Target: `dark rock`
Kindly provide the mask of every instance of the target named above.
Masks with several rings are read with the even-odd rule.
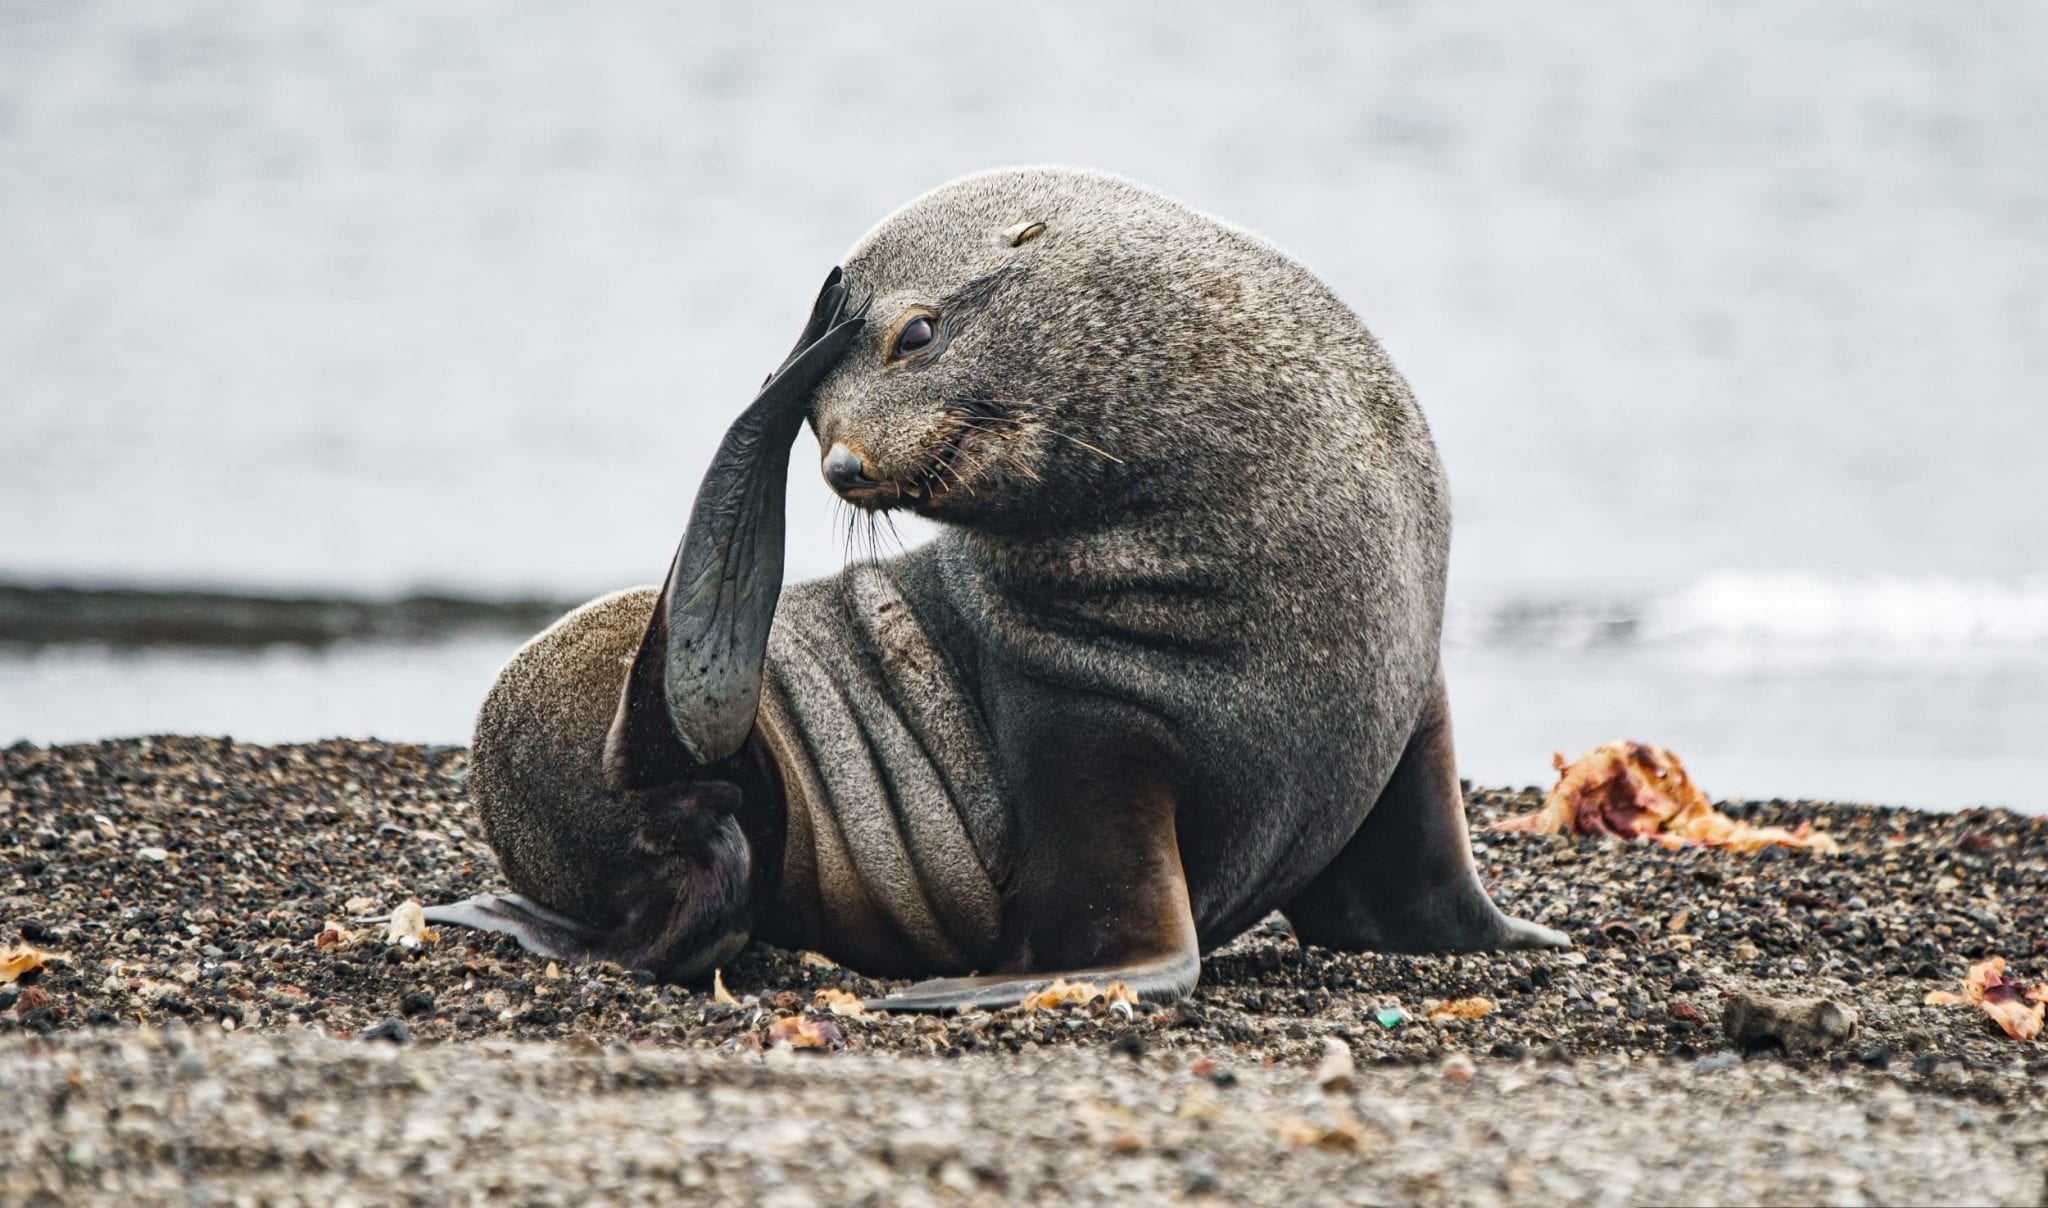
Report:
[[[1827,999],[1774,999],[1741,993],[1728,1001],[1723,1014],[1723,1029],[1729,1040],[1747,1051],[1775,1046],[1790,1055],[1819,1055],[1846,1043],[1856,1034],[1859,1018],[1855,1010]]]
[[[359,1038],[365,1041],[384,1040],[397,1045],[403,1045],[409,1043],[412,1037],[409,1027],[403,1020],[395,1017],[385,1020],[363,1031]]]

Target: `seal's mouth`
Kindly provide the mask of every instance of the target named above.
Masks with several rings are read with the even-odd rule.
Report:
[[[844,500],[866,511],[881,512],[904,507],[920,514],[935,514],[955,495],[975,496],[998,461],[1021,468],[1023,464],[1003,446],[1018,429],[1018,422],[1003,403],[991,399],[961,398],[949,405],[929,431],[913,464],[903,474],[879,479],[869,477],[869,461],[842,442],[827,453],[824,468],[826,479]]]
[[[965,397],[954,400],[929,437],[917,474],[904,491],[920,513],[942,505],[947,497],[957,493],[975,494],[975,482],[986,477],[993,461],[1006,455],[998,444],[1015,431],[1016,420],[1008,414],[1008,409],[999,400]]]

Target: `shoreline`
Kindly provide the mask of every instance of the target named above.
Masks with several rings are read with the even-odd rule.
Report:
[[[778,1140],[734,1167],[691,1166],[722,1191],[860,1186],[856,1173],[914,1181],[941,1200],[1041,1193],[1073,1177],[1150,1193],[1284,1199],[1370,1185],[1392,1199],[1609,1198],[1563,1138],[1627,1159],[1626,1198],[1845,1199],[2037,1202],[2048,1157],[2048,1043],[2010,1040],[1974,1008],[1925,1006],[1927,990],[1955,989],[1972,961],[2000,954],[2023,983],[2048,977],[2048,818],[1987,809],[1942,813],[1847,803],[1720,802],[1730,814],[1763,823],[1813,822],[1841,842],[1840,855],[1693,849],[1493,832],[1494,822],[1536,806],[1531,792],[1475,789],[1467,799],[1482,876],[1504,909],[1565,928],[1579,945],[1567,954],[1409,957],[1302,949],[1275,918],[1206,958],[1196,994],[1177,1007],[846,1018],[808,1010],[821,988],[871,994],[885,984],[783,951],[754,946],[722,971],[736,1005],[607,966],[549,969],[505,938],[453,932],[412,951],[346,919],[499,884],[464,797],[462,748],[346,741],[266,747],[223,740],[161,737],[0,752],[0,946],[23,940],[66,958],[0,1005],[0,1083],[47,1087],[59,1067],[84,1071],[74,1096],[121,1116],[116,1075],[174,1093],[188,1067],[216,1105],[243,1103],[289,1068],[415,1069],[440,1089],[417,1092],[461,1124],[455,1089],[528,1086],[505,1070],[554,1067],[579,1088],[559,1111],[597,1111],[599,1078],[694,1080],[777,1105],[756,1123]],[[32,1188],[147,1194],[153,1159],[203,1145],[203,1119],[166,1114],[132,1147],[93,1111],[24,1111],[25,1140],[0,1158],[0,1194]],[[1719,1016],[1734,995],[1833,999],[1861,1016],[1854,1038],[1816,1055],[1739,1052],[1723,1040]],[[883,1156],[898,1128],[876,1119],[919,1104],[977,1144],[1008,1144],[1000,1184],[982,1180],[965,1148],[912,1170]],[[799,1054],[776,1045],[775,1020],[801,1016],[829,1028],[823,1049]],[[1223,1103],[1204,1129],[1147,1105],[1185,1102],[1198,1083]],[[1320,1091],[1312,1074],[1336,1043],[1356,1063],[1350,1091]],[[1495,1004],[1483,1019],[1429,1023],[1431,1004],[1479,995]],[[409,1153],[434,1170],[438,1146],[417,1123],[376,1153]],[[198,1164],[224,1191],[267,1186],[262,1168]],[[315,1113],[381,1092],[335,1084],[306,1091]],[[576,1153],[617,1175],[593,1149],[624,1124],[583,1123]],[[1002,1104],[1010,1074],[1058,1089],[1042,1102]],[[1971,1152],[1993,1183],[1959,1181],[1938,1154]],[[1105,1131],[1076,1103],[1136,1095]],[[566,1158],[508,1155],[504,1170],[540,1174]],[[528,1103],[505,1110],[505,1129],[531,1128],[547,1114]],[[1481,1125],[1500,1131],[1502,1151],[1469,1152]],[[333,1162],[364,1142],[316,1134]],[[79,1143],[108,1160],[81,1166],[63,1156]],[[991,1140],[996,1118],[1037,1122]],[[664,1166],[667,1187],[688,1186],[683,1165]],[[827,1073],[838,1062],[895,1073]],[[1371,1116],[1409,1104],[1406,1123]]]
[[[0,580],[0,651],[12,648],[28,651],[89,644],[116,650],[256,650],[279,645],[321,650],[347,642],[421,643],[480,633],[525,637],[553,622],[575,604],[530,596],[499,598],[440,592],[418,592],[386,596],[251,591],[222,588],[49,584]]]

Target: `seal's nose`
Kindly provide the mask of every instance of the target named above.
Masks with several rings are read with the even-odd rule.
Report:
[[[822,466],[823,475],[833,489],[842,494],[862,489],[870,489],[881,485],[866,475],[864,460],[844,443],[835,443],[825,456]]]

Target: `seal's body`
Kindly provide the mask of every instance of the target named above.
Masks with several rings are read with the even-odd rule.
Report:
[[[496,911],[535,946],[559,948],[576,918],[587,953],[693,970],[752,934],[809,947],[874,974],[952,975],[884,1001],[913,1008],[1001,1004],[1062,972],[1122,977],[1147,996],[1169,999],[1192,986],[1202,952],[1278,907],[1305,940],[1350,948],[1432,951],[1562,944],[1556,933],[1502,916],[1483,895],[1468,850],[1437,653],[1448,540],[1448,495],[1427,429],[1406,387],[1366,328],[1317,279],[1265,242],[1122,179],[1068,170],[1014,170],[965,178],[918,199],[867,236],[845,267],[876,317],[811,389],[810,412],[828,482],[859,507],[910,507],[944,525],[936,541],[896,559],[782,593],[767,641],[754,730],[738,752],[696,751],[677,693],[702,673],[667,658],[670,713],[695,758],[673,762],[654,814],[628,792],[623,734],[654,732],[625,669],[686,598],[679,588],[611,597],[571,616],[513,661],[494,693],[534,698],[512,725],[488,702],[479,725],[473,793],[516,888],[563,915]],[[686,960],[599,935],[624,916],[605,857],[656,817],[673,832],[681,812],[699,834],[671,894],[699,903],[748,884],[749,906],[703,907],[729,922]],[[618,699],[608,738],[592,704],[572,724],[536,725],[557,701]],[[554,650],[609,642],[610,659],[573,667]],[[738,819],[715,836],[746,858],[708,856],[705,817]],[[535,826],[538,797],[588,801]]]

